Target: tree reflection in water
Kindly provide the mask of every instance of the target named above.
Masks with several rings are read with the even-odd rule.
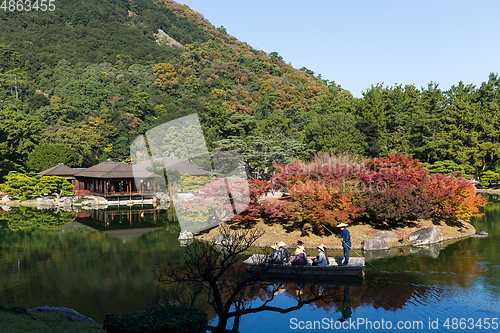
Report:
[[[385,279],[370,277],[368,284],[336,281],[311,283],[296,276],[291,280],[284,281],[272,278],[266,271],[270,265],[261,265],[261,269],[249,272],[243,265],[243,260],[248,254],[252,246],[263,233],[255,230],[233,231],[226,227],[221,233],[230,236],[231,240],[221,247],[210,243],[196,241],[184,248],[183,255],[175,260],[165,264],[155,272],[160,291],[156,299],[156,305],[195,305],[205,309],[217,324],[208,328],[214,332],[238,332],[241,318],[243,316],[264,311],[271,311],[283,314],[298,310],[307,305],[325,310],[331,316],[338,312],[337,320],[345,321],[355,314],[357,307],[368,306],[393,311],[403,308],[409,304],[427,298],[441,299],[446,296],[446,290],[420,282],[415,275],[400,273],[397,279]],[[282,301],[277,301],[283,295],[289,298],[284,307]],[[233,322],[232,329],[226,331],[230,318]]]
[[[203,307],[208,305],[211,311],[217,316],[218,322],[215,327],[208,327],[214,332],[225,332],[229,318],[235,318],[231,332],[238,332],[240,320],[242,316],[263,311],[272,311],[284,314],[297,310],[308,304],[313,304],[319,307],[327,306],[338,300],[342,306],[336,308],[345,308],[349,304],[349,289],[338,285],[307,283],[299,278],[295,281],[270,281],[266,270],[269,265],[261,265],[262,269],[250,272],[243,266],[242,259],[263,232],[258,230],[246,230],[232,231],[225,227],[222,233],[230,236],[230,241],[226,242],[222,248],[210,243],[196,241],[185,247],[182,258],[167,263],[156,272],[156,278],[162,288],[162,294],[156,298],[157,305],[195,305]],[[287,307],[277,306],[274,301],[277,295],[283,292],[294,301]]]

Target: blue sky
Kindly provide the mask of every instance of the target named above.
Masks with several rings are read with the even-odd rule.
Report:
[[[263,50],[268,53],[276,51],[295,68],[307,67],[325,79],[332,80],[351,92],[356,97],[362,97],[362,92],[379,83],[388,86],[412,84],[418,88],[425,87],[432,81],[438,84],[441,89],[446,90],[460,81],[478,86],[488,78],[490,72],[500,73],[500,42],[498,25],[500,12],[500,1],[456,1],[354,0],[350,1],[320,0],[310,2],[290,0],[255,0],[251,1],[225,0],[176,0],[203,14],[215,27],[224,26],[229,34],[257,49]]]

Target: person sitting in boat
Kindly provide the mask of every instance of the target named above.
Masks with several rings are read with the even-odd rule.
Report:
[[[326,251],[326,247],[322,244],[318,246],[317,247],[319,252],[318,256],[314,259],[312,265],[315,266],[322,267],[326,267],[328,264],[328,257]]]
[[[351,245],[351,240],[349,231],[345,228],[349,225],[342,223],[336,226],[340,228],[341,232],[337,237],[342,239],[342,243],[344,254],[344,260],[342,265],[348,265],[349,259],[349,252]]]
[[[307,265],[307,259],[305,251],[305,248],[302,246],[300,245],[296,247],[295,254],[295,258],[291,261],[291,265]]]
[[[268,262],[272,264],[283,264],[284,262],[283,252],[281,251],[279,246],[278,243],[274,243],[276,244],[271,245],[271,247],[274,251],[273,254],[268,257]]]
[[[288,250],[285,242],[281,241],[277,244],[279,248],[279,250],[282,254],[283,261],[284,263],[288,263],[290,260],[290,254]]]

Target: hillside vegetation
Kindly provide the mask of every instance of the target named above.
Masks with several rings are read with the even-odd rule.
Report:
[[[215,27],[199,13],[173,1],[86,0],[57,2],[55,11],[5,12],[0,18],[0,133],[0,178],[12,171],[27,172],[36,170],[42,152],[61,145],[68,148],[65,153],[79,166],[85,167],[107,159],[129,161],[129,146],[135,138],[149,129],[182,116],[198,112],[210,150],[236,149],[243,156],[250,176],[268,180],[274,171],[274,162],[289,163],[294,158],[307,159],[317,152],[341,153],[348,152],[373,157],[402,153],[432,164],[445,161],[456,170],[478,176],[487,170],[500,171],[500,133],[497,125],[500,119],[500,80],[495,73],[479,88],[461,82],[447,91],[441,91],[435,83],[420,89],[410,85],[389,87],[375,85],[367,89],[362,98],[354,98],[333,81],[324,80],[306,68],[294,69],[277,52],[257,50],[231,36],[224,27]]]

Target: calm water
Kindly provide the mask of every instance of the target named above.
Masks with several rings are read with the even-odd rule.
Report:
[[[0,304],[28,308],[46,305],[70,307],[102,323],[105,313],[122,313],[150,306],[156,287],[153,272],[155,266],[178,256],[180,250],[177,238],[179,229],[171,219],[171,211],[153,212],[147,209],[119,212],[89,212],[80,214],[43,212],[26,209],[0,213]],[[393,253],[394,257],[369,260],[372,264],[386,275],[386,280],[370,266],[366,266],[366,278],[362,286],[330,286],[338,291],[338,299],[327,304],[318,302],[286,314],[262,312],[241,317],[240,332],[293,332],[316,324],[316,332],[342,328],[337,320],[342,316],[350,316],[344,326],[361,331],[395,331],[399,324],[406,331],[418,332],[441,331],[500,331],[500,251],[496,250],[500,239],[500,199],[489,195],[489,203],[485,208],[485,216],[472,221],[476,229],[489,232],[490,236],[484,239],[464,239],[430,251],[398,250]],[[293,306],[298,293],[296,284],[287,284],[275,297],[272,305],[284,308]],[[259,290],[247,305],[257,307],[263,302],[265,290]]]

